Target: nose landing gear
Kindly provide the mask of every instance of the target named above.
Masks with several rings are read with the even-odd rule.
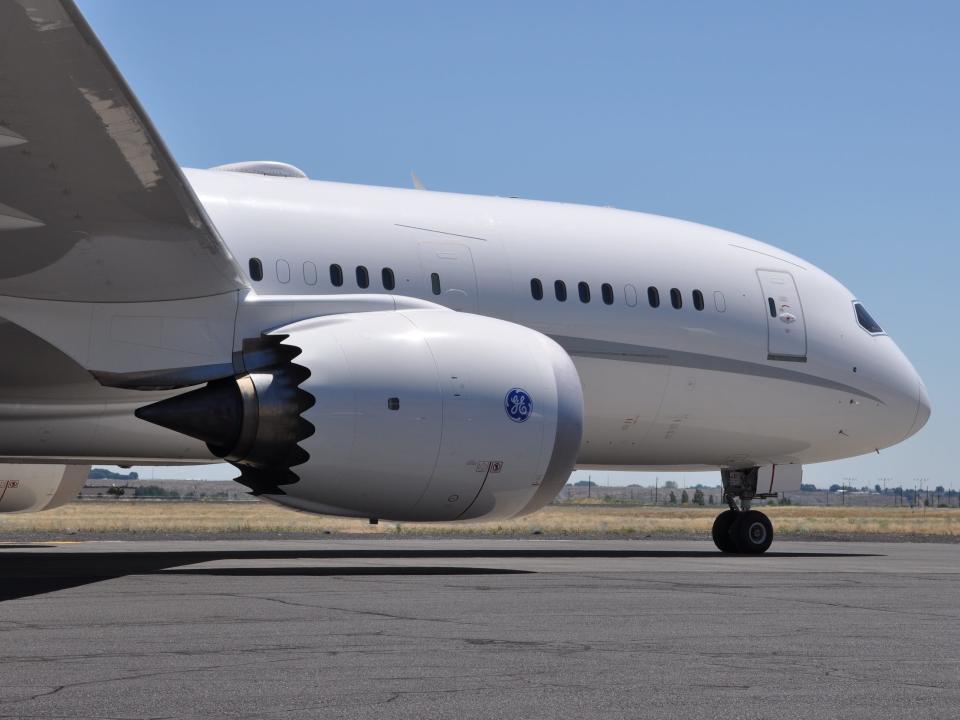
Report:
[[[728,509],[717,516],[714,522],[712,530],[712,538],[717,548],[723,552],[730,553],[737,552],[737,547],[731,532],[741,513],[738,509]]]
[[[768,517],[761,512],[750,509],[751,500],[757,496],[757,467],[749,470],[725,470],[721,472],[724,497],[730,508],[719,515],[715,520],[712,530],[713,541],[719,550],[726,553],[761,554],[769,548],[773,539],[773,527]]]
[[[754,510],[740,511],[736,521],[730,529],[730,535],[738,552],[748,554],[763,554],[770,546],[773,539],[773,529],[771,521],[764,513]]]

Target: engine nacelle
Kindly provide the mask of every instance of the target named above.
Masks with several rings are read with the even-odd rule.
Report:
[[[26,464],[10,464],[2,463],[0,467],[0,513],[26,513],[56,508],[74,499],[84,484],[89,474],[90,465]]]
[[[547,336],[509,322],[443,310],[409,310],[320,317],[287,325],[248,345],[245,361],[250,373],[140,409],[138,416],[205,440],[214,452],[241,468],[241,479],[258,495],[287,506],[319,513],[413,521],[441,521],[510,517],[534,511],[553,498],[569,477],[579,450],[583,421],[583,401],[579,378],[568,354]]]

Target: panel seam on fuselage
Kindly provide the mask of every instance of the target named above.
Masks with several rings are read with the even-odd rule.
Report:
[[[652,364],[720,372],[792,382],[850,393],[883,404],[882,400],[860,389],[838,382],[795,371],[747,361],[658,348],[590,339],[551,335],[552,339],[562,346],[572,357],[588,357],[600,359],[619,359],[625,362]]]

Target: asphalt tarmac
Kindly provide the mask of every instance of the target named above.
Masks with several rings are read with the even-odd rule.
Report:
[[[0,718],[577,718],[957,718],[960,714],[960,545],[824,543],[776,542],[770,554],[758,557],[722,556],[707,543],[678,541],[414,540],[322,540],[314,541],[105,542],[0,546]]]

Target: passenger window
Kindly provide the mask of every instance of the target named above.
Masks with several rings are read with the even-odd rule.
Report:
[[[631,283],[624,286],[624,296],[625,302],[628,307],[633,307],[637,305],[638,299],[638,294],[636,289]]]
[[[369,285],[369,274],[367,268],[364,266],[357,266],[356,271],[356,281],[359,288],[367,288]]]
[[[614,295],[612,286],[608,283],[603,283],[601,286],[601,293],[604,304],[608,305],[612,305],[614,301]]]
[[[318,278],[318,274],[316,266],[313,262],[307,261],[303,263],[303,275],[305,284],[310,285],[316,285]]]
[[[558,280],[554,282],[555,290],[555,295],[557,300],[562,302],[566,301],[567,297],[567,292],[565,284],[563,280]]]
[[[670,292],[671,298],[671,302],[672,306],[676,309],[682,309],[682,295],[679,289],[673,287]]]
[[[541,281],[537,278],[533,278],[530,282],[531,294],[533,298],[538,301],[543,300],[543,289]]]
[[[253,281],[261,281],[263,278],[263,268],[261,260],[255,257],[249,259],[249,275]]]
[[[777,317],[777,309],[775,301],[772,297],[768,297],[768,304],[770,315],[775,318]]]
[[[865,330],[872,334],[880,334],[884,333],[882,328],[872,317],[861,303],[857,302],[854,305],[858,322]]]
[[[389,268],[383,268],[381,273],[382,283],[385,290],[393,290],[395,287],[395,276],[393,270]]]
[[[726,307],[725,298],[721,291],[715,291],[714,296],[715,306],[718,312],[722,313],[725,312]]]
[[[699,289],[695,289],[692,293],[693,300],[694,306],[697,311],[703,311],[705,306],[703,293]]]
[[[652,308],[656,308],[660,306],[660,301],[659,292],[656,287],[650,286],[647,291],[649,304]]]
[[[441,295],[441,289],[440,278],[438,273],[432,273],[430,277],[431,279],[431,287],[433,295]]]
[[[329,269],[330,271],[330,279],[332,286],[339,287],[343,285],[344,278],[342,269],[339,264],[331,264]]]
[[[590,289],[588,283],[584,282],[578,282],[578,289],[579,295],[581,302],[586,303],[590,303]]]
[[[289,283],[291,275],[289,263],[283,259],[279,259],[276,263],[276,270],[278,281],[284,284]]]

